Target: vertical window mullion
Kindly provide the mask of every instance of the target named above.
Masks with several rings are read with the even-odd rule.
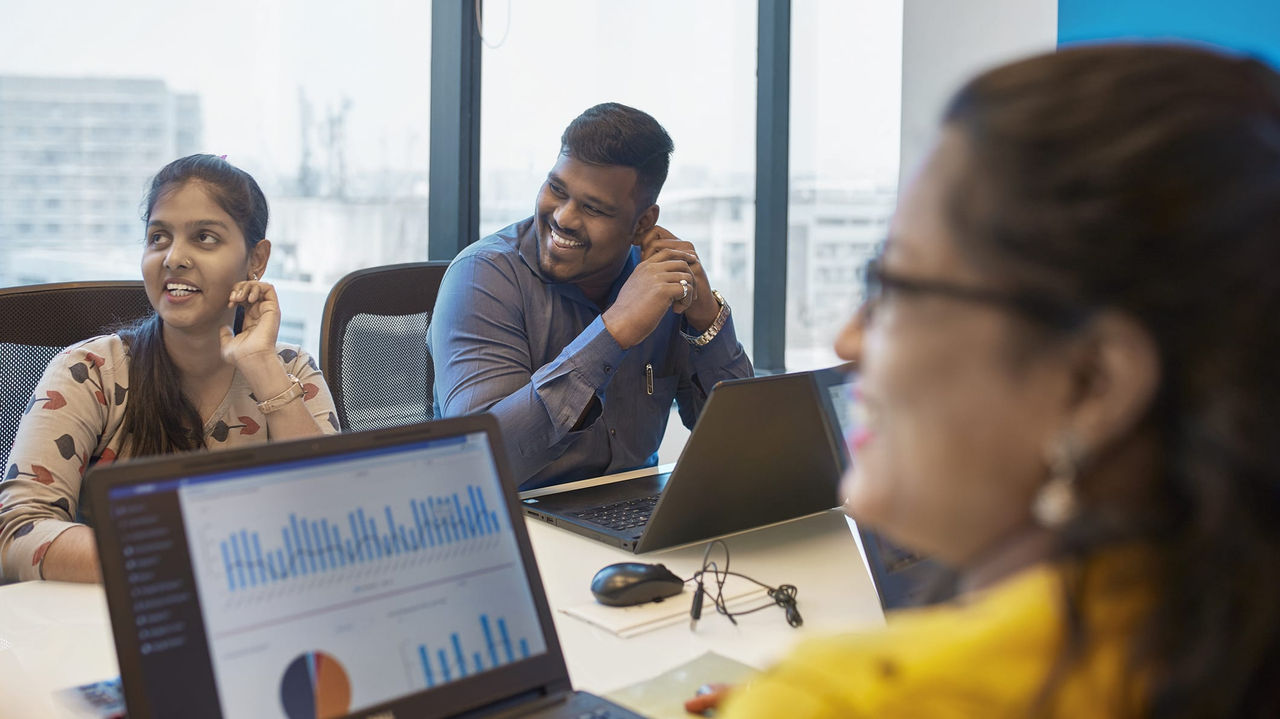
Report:
[[[753,361],[759,373],[785,372],[785,345],[789,166],[790,40],[791,0],[758,0],[757,122],[755,243]]]

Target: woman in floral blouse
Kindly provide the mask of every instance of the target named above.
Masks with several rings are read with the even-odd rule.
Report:
[[[76,521],[84,474],[92,465],[131,457],[227,447],[338,432],[332,397],[313,359],[297,347],[277,343],[279,307],[275,288],[262,281],[272,246],[266,238],[267,203],[254,178],[217,156],[194,155],[171,162],[153,180],[146,202],[146,236],[141,265],[145,288],[156,314],[113,334],[88,339],[65,350],[51,361],[26,408],[0,483],[0,574],[4,579],[99,580],[95,543],[90,528]]]

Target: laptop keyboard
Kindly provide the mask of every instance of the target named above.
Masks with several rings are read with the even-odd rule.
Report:
[[[528,715],[529,719],[645,719],[641,715],[594,695],[579,691],[569,695],[565,701],[532,713]]]
[[[620,531],[642,526],[647,523],[658,501],[660,494],[630,499],[574,513],[575,517],[616,531]]]
[[[887,571],[896,572],[904,570],[922,561],[924,557],[886,541],[882,538],[880,542],[881,557]]]

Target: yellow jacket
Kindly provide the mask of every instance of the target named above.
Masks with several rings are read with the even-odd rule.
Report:
[[[1017,717],[1044,715],[1064,717],[1128,717],[1142,713],[1125,661],[1130,631],[1141,610],[1143,592],[1122,572],[1125,562],[1107,561],[1108,566],[1122,571],[1090,574],[1080,596],[1088,638],[1079,661],[1072,663],[1046,704],[1037,704],[1049,673],[1054,670],[1067,629],[1063,570],[1048,563],[1029,568],[982,592],[947,605],[894,613],[884,631],[831,637],[800,644],[790,657],[731,695],[719,717],[726,719],[761,717],[793,719],[832,717]]]

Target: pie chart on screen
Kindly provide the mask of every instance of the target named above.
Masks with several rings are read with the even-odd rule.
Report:
[[[351,687],[347,673],[342,664],[332,656],[319,650],[302,654],[289,663],[281,681],[281,699],[286,716],[290,719],[324,719],[346,716],[350,711]]]

